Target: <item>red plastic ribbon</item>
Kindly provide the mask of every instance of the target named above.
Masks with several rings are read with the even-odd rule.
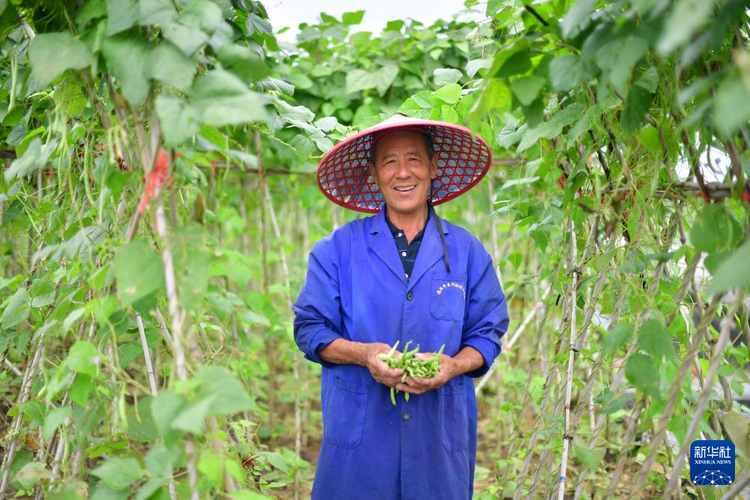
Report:
[[[158,191],[169,178],[167,166],[168,160],[167,154],[164,150],[160,150],[153,171],[145,176],[146,188],[140,202],[138,210],[142,215],[146,211],[149,200],[155,196],[158,192]]]

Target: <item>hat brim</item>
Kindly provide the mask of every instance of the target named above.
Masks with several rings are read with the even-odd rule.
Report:
[[[404,128],[422,127],[431,138],[438,164],[437,175],[432,183],[433,191],[432,204],[438,205],[460,196],[481,181],[491,166],[492,160],[490,148],[482,138],[465,127],[451,123],[413,118],[395,117],[354,135],[342,141],[326,153],[321,160],[317,172],[318,185],[327,198],[345,208],[365,213],[379,213],[384,203],[383,195],[369,173],[370,149],[373,143],[373,135],[387,130],[391,131]]]

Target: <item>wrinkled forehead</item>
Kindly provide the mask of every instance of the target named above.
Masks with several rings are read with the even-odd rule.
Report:
[[[420,127],[408,127],[389,130],[373,134],[373,141],[371,147],[371,153],[374,158],[376,151],[383,153],[392,146],[401,146],[405,145],[409,146],[413,145],[418,151],[428,153],[427,141],[429,140],[429,135],[427,131]]]

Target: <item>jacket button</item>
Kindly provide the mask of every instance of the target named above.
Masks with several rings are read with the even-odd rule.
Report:
[[[406,413],[402,414],[402,418],[405,422],[406,421],[410,420],[411,416],[409,413]]]
[[[413,298],[413,293],[409,292],[406,296],[407,300],[411,301]]]

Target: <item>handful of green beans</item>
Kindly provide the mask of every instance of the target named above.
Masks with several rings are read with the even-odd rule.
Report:
[[[440,370],[440,362],[442,353],[445,347],[444,343],[438,352],[433,354],[426,360],[421,360],[415,356],[419,351],[419,345],[410,351],[409,348],[411,341],[407,342],[405,349],[401,356],[397,358],[394,357],[399,341],[397,341],[388,353],[382,353],[378,356],[389,368],[400,369],[404,371],[401,382],[405,382],[407,376],[423,378],[431,378],[436,376]],[[390,393],[392,405],[396,406],[396,393],[401,392],[392,387]],[[404,399],[408,402],[411,394],[406,391]]]

